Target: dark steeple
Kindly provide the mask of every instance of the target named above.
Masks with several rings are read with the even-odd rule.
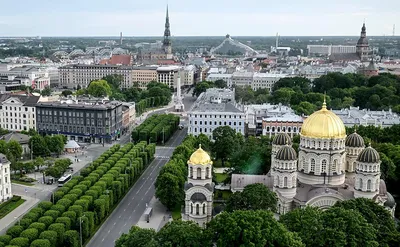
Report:
[[[361,31],[361,37],[366,37],[366,30],[365,23],[364,21]]]
[[[164,38],[163,44],[166,48],[166,46],[170,46],[171,44],[170,36],[171,36],[170,28],[169,17],[168,5],[167,4],[166,19],[165,25]]]

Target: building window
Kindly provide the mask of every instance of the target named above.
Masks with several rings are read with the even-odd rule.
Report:
[[[363,188],[363,182],[361,178],[359,180],[359,189],[362,190]]]
[[[310,164],[311,162],[310,172],[315,172],[315,159],[311,159],[311,161]]]
[[[368,180],[367,183],[367,191],[371,191],[371,180]]]
[[[201,168],[197,168],[197,179],[201,179]]]
[[[189,169],[189,177],[192,178],[193,174],[193,169],[191,166]]]
[[[203,215],[207,214],[206,213],[206,206],[207,205],[203,204]]]
[[[284,187],[287,188],[288,186],[288,178],[286,177],[284,177]]]
[[[326,160],[322,160],[321,165],[321,173],[326,173],[327,165],[327,161]]]
[[[332,165],[332,173],[336,173],[337,171],[337,160],[335,159]]]
[[[199,204],[197,204],[196,207],[196,215],[199,215]]]

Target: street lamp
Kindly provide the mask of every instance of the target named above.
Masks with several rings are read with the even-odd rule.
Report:
[[[86,217],[87,216],[83,215],[79,218],[80,230],[80,246],[82,247],[83,246],[82,239],[82,217]]]

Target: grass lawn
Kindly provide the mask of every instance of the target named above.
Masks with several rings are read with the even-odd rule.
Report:
[[[221,183],[225,181],[225,179],[229,177],[229,175],[225,173],[215,173],[215,180],[219,183]]]
[[[25,202],[25,200],[21,199],[17,201],[16,202],[12,201],[8,203],[2,207],[0,206],[0,219],[4,217],[9,213],[11,212],[19,206]]]
[[[12,178],[11,182],[17,184],[28,186],[32,186],[35,184],[26,182],[15,180],[13,180]]]
[[[181,206],[176,206],[178,207],[175,207],[171,213],[172,213],[172,216],[173,220],[177,220],[181,219]]]

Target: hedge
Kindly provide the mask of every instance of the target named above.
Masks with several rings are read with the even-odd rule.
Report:
[[[123,147],[115,145],[105,152],[97,159],[85,169],[81,171],[81,176],[75,177],[65,184],[54,193],[54,203],[47,201],[42,202],[28,213],[21,220],[21,226],[16,225],[8,229],[7,234],[9,235],[0,236],[0,247],[3,245],[16,245],[21,247],[28,246],[30,242],[32,246],[48,247],[63,246],[79,246],[79,220],[82,220],[82,230],[84,241],[94,234],[94,231],[103,219],[111,212],[112,208],[125,194],[143,170],[148,161],[152,160],[155,152],[155,144],[147,145],[144,141],[135,145],[131,143],[127,144]]]
[[[178,128],[180,120],[179,116],[172,114],[165,114],[157,115],[157,114],[149,117],[140,125],[133,130],[131,137],[134,142],[142,141],[146,141],[146,143],[165,143],[172,135]]]
[[[39,238],[41,239],[45,239],[49,240],[50,243],[52,247],[56,247],[57,241],[57,232],[55,231],[48,230],[46,231],[45,231],[41,233]]]
[[[51,244],[49,240],[45,239],[36,239],[38,240],[34,240],[31,244],[30,247],[51,247]]]

